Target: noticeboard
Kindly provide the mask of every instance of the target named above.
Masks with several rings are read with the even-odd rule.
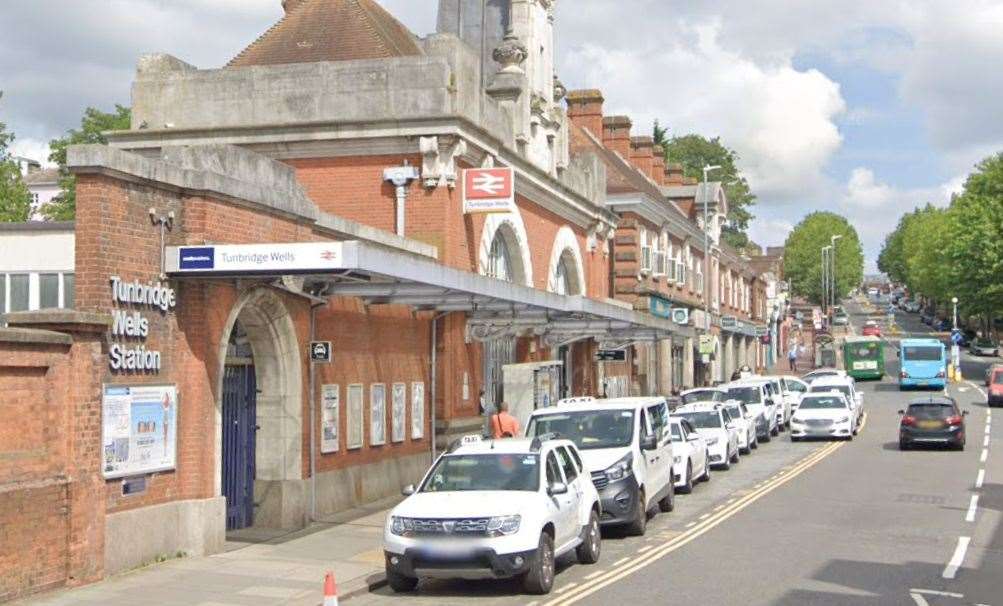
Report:
[[[175,385],[152,385],[146,386],[104,385],[102,397],[102,471],[106,479],[118,478],[175,469],[176,463],[177,421],[178,396]]]

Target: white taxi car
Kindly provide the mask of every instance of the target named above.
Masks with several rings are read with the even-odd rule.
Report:
[[[695,482],[710,481],[710,470],[709,451],[706,441],[692,426],[685,418],[671,417],[670,422],[671,439],[673,444],[673,477],[677,492],[685,494],[691,493]]]
[[[823,393],[837,391],[845,395],[854,419],[854,434],[856,434],[857,428],[863,421],[863,393],[856,390],[856,384],[854,378],[847,376],[841,377],[827,377],[818,379],[811,383],[810,393]]]
[[[727,410],[719,403],[696,403],[682,406],[674,411],[673,416],[687,420],[694,429],[706,440],[709,451],[709,460],[711,465],[726,470],[730,469],[731,464],[738,463],[740,454],[739,447],[738,427],[732,420]]]
[[[758,440],[763,443],[770,442],[771,438],[779,433],[779,427],[777,421],[777,406],[775,400],[769,395],[766,381],[747,380],[729,383],[723,387],[727,392],[727,399],[739,401],[745,403],[749,410],[756,416]]]
[[[404,489],[407,498],[390,512],[385,527],[385,564],[388,583],[397,592],[414,590],[420,578],[519,578],[526,593],[548,594],[554,583],[555,559],[574,549],[580,562],[592,564],[600,558],[599,497],[573,441],[550,438],[483,440],[471,435],[455,443],[436,460],[417,488],[409,486]]]
[[[824,393],[811,393],[804,396],[797,411],[792,419],[790,436],[792,441],[797,441],[803,438],[820,437],[838,437],[851,440],[856,431],[857,427],[849,401],[843,393],[836,391]]]
[[[748,408],[746,404],[732,400],[721,403],[727,410],[738,429],[738,441],[741,454],[746,455],[751,453],[751,450],[758,448],[757,423],[756,416]]]

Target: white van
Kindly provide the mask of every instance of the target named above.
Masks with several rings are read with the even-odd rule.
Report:
[[[674,509],[674,493],[672,472],[673,458],[668,406],[664,397],[635,397],[611,399],[576,398],[559,402],[556,407],[538,409],[532,413],[526,428],[526,437],[555,434],[576,444],[599,494],[602,512],[600,520],[603,525],[626,525],[630,534],[641,535],[645,534],[648,515],[656,506],[664,513]]]

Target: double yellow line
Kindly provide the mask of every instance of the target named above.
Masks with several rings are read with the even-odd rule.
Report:
[[[788,470],[780,472],[757,489],[738,499],[711,516],[680,535],[640,556],[618,568],[606,572],[579,586],[575,586],[567,593],[543,605],[546,606],[563,606],[574,603],[636,572],[689,543],[704,534],[761,498],[815,465],[846,444],[846,442],[834,442],[821,447]]]

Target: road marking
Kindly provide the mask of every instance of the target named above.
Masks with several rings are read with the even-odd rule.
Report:
[[[956,593],[936,590],[932,590],[912,588],[909,592],[922,594],[958,598],[963,598],[965,595]]]
[[[969,507],[966,516],[966,522],[974,522],[976,514],[979,497],[979,495],[972,495]]]
[[[555,589],[555,594],[561,594],[573,588],[574,587],[578,586],[578,582],[572,582],[568,584],[556,590]]]
[[[710,517],[711,513],[705,513],[698,518],[699,521],[701,521],[705,520]]]
[[[817,449],[803,459],[797,467],[797,471],[740,499],[732,506],[722,511],[689,531],[683,533],[674,539],[642,556],[633,559],[631,564],[618,570],[613,570],[577,588],[566,596],[547,602],[546,606],[562,606],[573,603],[596,592],[605,587],[640,570],[698,538],[760,499],[809,469],[846,444],[846,442],[836,442]]]
[[[642,554],[650,550],[655,546],[651,545],[647,545],[643,547],[642,547],[637,550],[637,553],[641,553]]]
[[[605,570],[598,570],[594,572],[589,574],[584,577],[585,580],[590,580],[606,572]]]
[[[696,525],[696,521],[692,521],[687,524],[686,524],[685,528],[691,528],[691,527]]]
[[[990,424],[987,423],[985,427],[985,429],[984,433],[986,434],[990,434],[991,427]]]
[[[985,469],[983,468],[979,470],[975,484],[975,489],[981,489],[983,485],[985,477]]]
[[[990,437],[989,435],[985,435],[984,440],[984,447],[988,447],[990,442]]]
[[[984,448],[983,449],[981,453],[980,460],[981,463],[985,463],[987,461],[988,453],[988,449]]]
[[[929,606],[929,602],[924,598],[922,594],[914,592],[911,592],[910,595],[914,601],[917,606]]]
[[[620,559],[613,564],[614,567],[617,567],[627,562],[631,559],[629,556]]]
[[[961,536],[959,537],[957,546],[950,560],[944,570],[942,576],[946,579],[954,579],[964,560],[970,541],[970,537]]]

